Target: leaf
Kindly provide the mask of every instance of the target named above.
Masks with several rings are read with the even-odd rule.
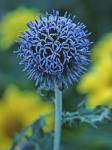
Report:
[[[70,126],[74,125],[72,124],[75,123],[76,120],[79,120],[81,122],[87,123],[91,125],[96,128],[97,128],[97,123],[100,123],[104,121],[105,120],[112,120],[111,114],[111,110],[108,108],[103,106],[99,106],[93,109],[86,108],[85,104],[84,103],[80,103],[82,104],[79,104],[76,110],[77,111],[71,112],[64,112],[63,115],[63,123],[66,123],[70,125]]]
[[[18,147],[22,150],[48,150],[52,149],[52,145],[53,141],[52,143],[53,136],[52,132],[50,132],[46,134],[43,132],[42,128],[45,123],[45,117],[47,116],[41,116],[43,117],[39,117],[41,118],[37,120],[27,127],[25,129],[15,136],[12,146],[10,149],[11,150],[16,150],[17,146]],[[32,131],[32,135],[30,137],[27,132],[31,127]]]

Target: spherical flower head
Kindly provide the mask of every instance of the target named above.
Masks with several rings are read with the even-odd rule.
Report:
[[[29,28],[27,31],[23,32],[23,33],[19,42],[19,48],[17,52],[17,54],[20,58],[21,62],[19,63],[24,65],[24,71],[26,71],[30,79],[34,79],[36,83],[36,86],[40,86],[40,85],[48,89],[54,89],[56,83],[60,89],[63,89],[63,87],[67,87],[77,80],[82,73],[86,70],[86,67],[89,61],[88,59],[89,53],[89,47],[90,43],[88,37],[89,33],[88,32],[85,28],[87,27],[81,23],[76,23],[75,19],[70,17],[70,15],[66,12],[63,16],[59,16],[59,12],[54,10],[51,14],[47,13],[46,12],[46,16],[42,18],[40,16],[40,20],[35,20],[35,22],[30,22],[27,24]]]

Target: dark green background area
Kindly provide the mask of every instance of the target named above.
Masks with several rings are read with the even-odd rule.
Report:
[[[112,1],[110,0],[15,0],[1,0],[0,3],[0,15],[3,16],[6,12],[11,11],[20,6],[25,6],[31,8],[35,8],[39,10],[44,13],[47,9],[47,11],[51,11],[52,9],[56,9],[60,10],[61,13],[63,13],[66,11],[67,11],[73,15],[74,15],[81,21],[85,22],[87,25],[89,29],[93,34],[93,36],[92,34],[93,39],[97,39],[105,33],[106,33],[112,30]]]
[[[13,10],[14,10],[20,6],[24,6],[28,8],[34,8],[38,10],[43,13],[46,11],[50,11],[53,9],[58,9],[60,12],[60,14],[64,14],[65,11],[67,11],[73,15],[75,15],[78,21],[86,23],[88,30],[93,33],[90,37],[90,39],[94,42],[93,46],[103,35],[112,31],[112,0],[55,0],[20,0],[0,0],[0,21],[4,15]],[[95,129],[87,125],[76,123],[76,125],[72,128],[71,129],[65,126],[64,125],[62,140],[64,150],[112,150],[112,124],[110,121],[109,123],[105,123],[102,125],[100,125],[98,129]],[[9,50],[5,52],[0,51],[0,96],[2,96],[4,91],[7,87],[8,85],[12,84],[12,83],[17,85],[22,89],[33,90],[35,91],[36,89],[33,81],[29,81],[24,73],[21,71],[22,67],[18,65],[18,60],[13,52],[16,48],[17,50],[17,45],[13,45]],[[71,111],[74,109],[76,104],[78,104],[81,100],[85,98],[85,97],[76,92],[76,85],[72,86],[74,87],[71,87],[64,92],[64,100],[63,98],[64,106],[64,110],[68,110]]]

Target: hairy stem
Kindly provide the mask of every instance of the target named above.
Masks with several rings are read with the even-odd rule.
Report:
[[[60,150],[60,146],[61,134],[61,122],[62,118],[61,120],[62,116],[62,91],[59,90],[56,84],[55,89],[55,123],[54,138],[54,149],[52,150]]]

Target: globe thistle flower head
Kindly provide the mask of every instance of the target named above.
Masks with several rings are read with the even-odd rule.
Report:
[[[88,38],[89,33],[86,29],[85,25],[81,23],[76,23],[75,18],[71,18],[71,17],[67,12],[63,15],[65,16],[60,16],[58,11],[53,10],[52,14],[46,13],[46,16],[42,18],[40,16],[40,20],[35,20],[35,22],[30,22],[26,25],[30,28],[27,31],[23,32],[22,36],[20,37],[19,46],[19,50],[18,48],[17,54],[20,58],[21,62],[19,63],[24,65],[24,69],[27,73],[29,78],[35,80],[37,86],[43,85],[42,86],[48,89],[54,88],[55,84],[57,84],[59,88],[67,87],[73,83],[73,82],[78,80],[79,76],[86,70],[86,67],[89,61],[88,59],[89,53],[89,48],[90,42]]]

